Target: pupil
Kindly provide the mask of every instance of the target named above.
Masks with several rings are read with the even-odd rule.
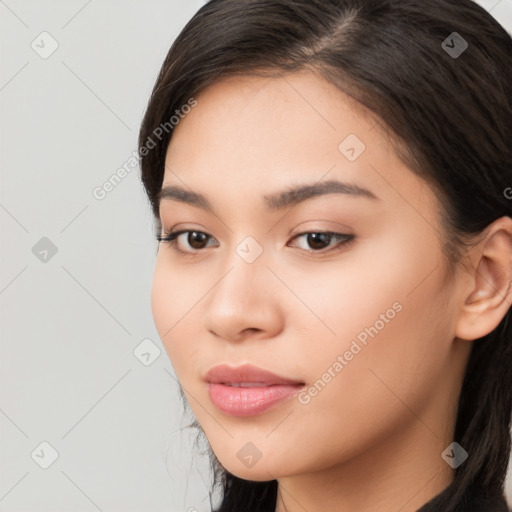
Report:
[[[328,245],[330,240],[330,235],[325,233],[311,233],[309,234],[308,235],[308,243],[312,248],[321,249]],[[317,244],[320,243],[320,245]]]
[[[193,231],[189,233],[188,238],[188,242],[190,246],[197,249],[198,248],[202,248],[201,243],[205,241],[206,237],[207,236],[203,233]],[[199,244],[199,247],[196,245]]]

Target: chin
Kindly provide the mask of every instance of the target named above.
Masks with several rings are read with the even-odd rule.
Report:
[[[306,468],[300,468],[297,466],[293,466],[281,456],[274,460],[270,459],[265,460],[263,456],[249,468],[237,458],[237,454],[234,457],[230,456],[220,460],[223,468],[236,477],[246,480],[258,482],[270,481],[295,475],[300,473]]]

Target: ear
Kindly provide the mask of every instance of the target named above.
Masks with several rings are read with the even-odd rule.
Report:
[[[470,267],[468,284],[462,298],[463,302],[455,331],[455,336],[464,340],[474,340],[482,337],[493,331],[500,323],[512,304],[512,219],[508,217],[501,217],[486,228],[486,234],[471,251],[469,258],[471,263]]]

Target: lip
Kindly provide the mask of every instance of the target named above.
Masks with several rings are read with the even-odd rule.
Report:
[[[210,398],[216,407],[228,415],[240,417],[257,415],[262,413],[295,394],[304,386],[304,382],[282,377],[266,370],[249,364],[233,367],[225,364],[212,367],[205,376],[205,380],[208,384]]]
[[[283,377],[258,367],[249,364],[245,364],[240,366],[230,366],[227,364],[223,364],[212,367],[206,374],[204,379],[210,383],[234,384],[235,383],[261,383],[265,385],[273,385],[286,384],[291,385],[304,384],[303,382]]]

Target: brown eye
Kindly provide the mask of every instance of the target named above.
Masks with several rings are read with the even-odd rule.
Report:
[[[215,240],[212,236],[200,231],[190,230],[179,230],[181,231],[166,232],[162,235],[157,236],[157,241],[166,243],[178,252],[185,253],[193,253],[201,250],[207,247],[210,240]],[[182,244],[185,244],[185,248],[180,248],[180,239]]]
[[[200,249],[204,248],[203,244],[208,240],[209,236],[202,232],[196,231],[189,231],[188,234],[187,238],[187,242],[190,246],[191,247],[195,249]]]
[[[318,232],[308,232],[297,235],[293,240],[297,239],[301,239],[305,241],[301,248],[308,252],[328,252],[323,250],[331,246],[334,248],[346,245],[355,239],[355,235],[320,231]],[[333,240],[339,242],[336,244],[330,244]],[[303,246],[307,244],[307,248]]]
[[[327,233],[308,233],[306,239],[309,246],[313,249],[323,249],[326,247],[328,247],[332,237],[332,235]]]

